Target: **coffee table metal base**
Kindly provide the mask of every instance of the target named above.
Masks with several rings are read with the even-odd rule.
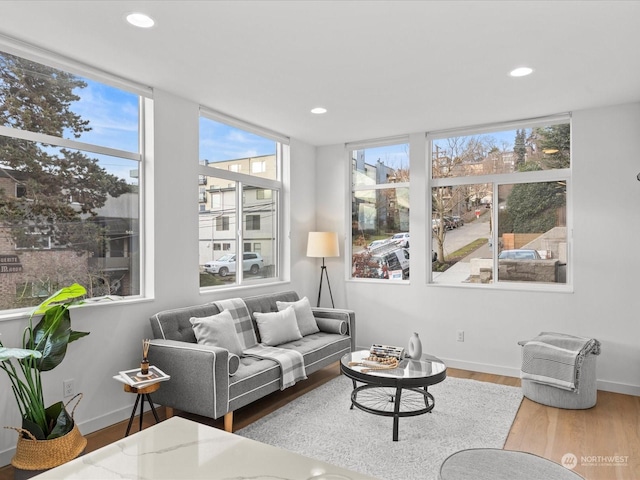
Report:
[[[393,417],[393,441],[398,441],[399,418],[421,415],[430,412],[435,406],[434,397],[427,391],[427,387],[420,388],[384,387],[375,385],[365,384],[358,387],[354,381],[354,389],[351,395],[351,409],[355,407],[368,413],[382,416]]]

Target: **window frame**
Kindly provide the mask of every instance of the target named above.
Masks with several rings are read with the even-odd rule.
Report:
[[[437,287],[472,288],[503,290],[559,292],[573,292],[574,287],[573,276],[573,213],[572,190],[573,148],[570,149],[570,163],[568,168],[521,172],[499,173],[485,175],[433,178],[432,161],[432,141],[457,136],[469,136],[521,129],[526,129],[563,124],[569,124],[571,129],[571,145],[573,140],[572,118],[570,112],[544,117],[508,122],[432,132],[427,132],[425,136],[426,146],[426,173],[425,177],[426,199],[426,212],[432,212],[432,188],[481,184],[492,184],[492,198],[498,199],[499,186],[505,185],[526,184],[562,181],[566,183],[566,196],[567,262],[566,283],[559,284],[528,282],[502,281],[498,278],[489,284],[467,283],[438,283],[434,281],[432,263],[427,261],[427,285]],[[425,225],[428,250],[435,247],[431,229],[431,222]],[[492,270],[497,276],[498,268],[497,249],[492,249]],[[498,225],[498,209],[492,207],[491,220],[493,225]],[[495,246],[499,228],[493,228],[490,240]]]
[[[257,135],[275,142],[276,179],[266,178],[227,169],[215,167],[215,162],[208,166],[198,161],[198,175],[226,180],[235,183],[235,200],[236,204],[235,223],[238,227],[233,241],[236,246],[236,282],[226,286],[200,286],[200,292],[207,292],[238,288],[248,285],[277,283],[283,280],[283,250],[285,241],[284,229],[285,188],[283,178],[284,163],[289,159],[289,138],[271,130],[251,124],[208,108],[200,106],[200,118],[204,118]],[[242,258],[239,254],[244,252],[246,242],[251,240],[245,238],[243,228],[245,216],[243,193],[246,187],[273,191],[276,212],[273,250],[275,259],[274,265],[275,271],[273,276],[259,279],[245,279],[242,264]],[[230,243],[223,243],[223,251],[230,251]]]
[[[131,274],[138,279],[138,294],[123,296],[113,295],[106,295],[102,297],[91,297],[93,305],[99,305],[98,300],[109,297],[111,303],[131,302],[151,297],[150,284],[147,280],[151,275],[146,257],[148,238],[146,231],[148,227],[145,206],[149,200],[150,190],[146,185],[146,164],[148,160],[146,153],[150,149],[147,142],[151,135],[153,108],[153,90],[149,87],[73,60],[51,51],[22,42],[3,35],[0,39],[0,51],[52,68],[106,85],[138,96],[138,129],[137,152],[51,135],[0,125],[0,135],[6,137],[78,151],[119,158],[136,162],[138,171],[137,202],[139,239],[137,243],[139,250],[137,265],[138,271]],[[0,321],[24,315],[34,307],[11,309],[0,309]],[[16,185],[16,196],[19,197],[19,187]],[[16,246],[16,250],[24,249]]]
[[[346,143],[345,148],[346,152],[348,173],[347,178],[349,191],[349,196],[347,218],[347,239],[349,262],[345,267],[347,280],[361,283],[410,284],[410,279],[372,278],[362,278],[353,276],[353,230],[352,226],[353,210],[353,203],[356,192],[361,191],[400,189],[406,189],[409,200],[409,207],[408,212],[410,217],[411,206],[410,201],[411,195],[410,180],[405,182],[399,182],[367,184],[356,185],[353,176],[353,151],[389,146],[406,145],[409,149],[408,159],[409,161],[409,172],[411,172],[412,154],[410,147],[410,139],[409,135],[400,135],[391,137]],[[411,229],[411,223],[407,231],[410,233]],[[412,263],[409,258],[409,265]]]

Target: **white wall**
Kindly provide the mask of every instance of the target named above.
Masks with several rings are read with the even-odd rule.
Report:
[[[562,294],[477,290],[427,285],[424,280],[426,260],[417,252],[426,251],[424,193],[424,165],[413,163],[411,200],[412,244],[412,279],[409,285],[344,281],[349,262],[341,243],[341,258],[326,259],[336,306],[355,309],[358,323],[357,343],[363,347],[375,342],[405,345],[412,331],[419,332],[427,351],[444,359],[451,366],[518,376],[520,352],[516,342],[548,329],[595,337],[603,342],[603,352],[598,361],[598,378],[602,389],[640,394],[639,323],[635,318],[640,302],[636,289],[640,261],[636,247],[640,232],[637,209],[640,204],[640,183],[635,179],[640,167],[637,160],[640,149],[640,103],[573,113],[575,294]],[[148,259],[154,272],[155,298],[140,303],[82,307],[72,313],[73,329],[92,332],[88,337],[70,345],[68,356],[60,367],[44,374],[45,398],[52,403],[62,398],[62,380],[74,378],[76,390],[85,394],[74,416],[84,434],[128,418],[135,396],[124,393],[120,384],[111,378],[117,371],[135,367],[140,358],[140,341],[151,335],[148,318],[158,310],[238,295],[236,290],[200,296],[198,286],[197,209],[198,105],[156,90],[155,95],[155,146],[153,176],[153,255]],[[291,143],[291,166],[284,174],[291,179],[290,212],[283,212],[291,242],[284,250],[290,264],[290,284],[242,289],[242,295],[292,289],[316,302],[320,261],[305,258],[308,230],[339,230],[343,236],[350,224],[346,153],[342,145],[315,148],[293,139]],[[19,426],[19,415],[5,374],[0,375],[0,425]],[[0,321],[2,340],[7,347],[17,345],[26,319]],[[0,428],[0,466],[9,463],[17,437],[14,431]],[[411,135],[412,153],[424,152],[423,134]],[[465,343],[455,342],[455,331],[465,330]],[[322,305],[329,305],[325,292]]]
[[[144,302],[83,307],[72,312],[72,325],[75,330],[91,332],[89,336],[71,344],[64,362],[54,370],[43,374],[45,401],[49,404],[62,399],[62,380],[74,378],[76,391],[85,394],[74,415],[81,431],[85,434],[128,418],[136,396],[124,392],[120,383],[111,378],[119,371],[136,367],[141,357],[141,339],[152,337],[148,317],[163,309],[206,302],[221,298],[240,295],[237,290],[203,295],[199,294],[198,259],[197,167],[198,163],[198,104],[156,90],[154,94],[155,143],[153,168],[148,172],[153,190],[153,203],[148,206],[153,244],[148,260],[156,297]],[[285,289],[292,289],[312,299],[317,294],[316,261],[306,258],[306,237],[309,230],[315,229],[315,183],[313,175],[315,148],[293,139],[291,145],[291,167],[284,172],[291,180],[292,188],[285,193],[292,197],[290,212],[282,212],[287,221],[285,238],[291,228],[291,242],[284,245],[285,263],[291,265],[290,281],[276,286],[247,288],[242,290],[242,295],[258,294]],[[20,426],[20,416],[5,373],[0,373],[0,426]],[[5,346],[19,346],[26,318],[0,321],[0,332]],[[0,428],[0,466],[10,463],[17,439],[16,431]]]
[[[640,303],[637,280],[640,273],[640,257],[637,246],[640,235],[640,182],[635,178],[640,170],[640,103],[592,110],[573,112],[573,131],[574,293],[553,293],[476,289],[426,284],[427,249],[424,219],[431,217],[425,213],[425,163],[413,159],[425,157],[424,133],[411,135],[412,164],[411,169],[411,284],[392,284],[388,282],[344,281],[348,270],[339,264],[329,266],[336,305],[355,310],[357,317],[357,344],[367,349],[373,342],[406,346],[411,332],[418,332],[423,342],[423,351],[439,356],[450,366],[485,372],[519,376],[520,354],[519,340],[525,340],[543,331],[555,331],[598,338],[602,343],[602,353],[598,360],[599,389],[640,395],[640,324],[637,320]],[[344,167],[347,155],[342,145],[319,148],[316,166],[317,186],[318,227],[340,226],[342,235],[350,228],[350,219],[345,219],[345,212],[350,212],[347,173]],[[456,330],[465,330],[465,342],[456,342]]]

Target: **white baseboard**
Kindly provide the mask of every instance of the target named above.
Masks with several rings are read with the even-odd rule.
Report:
[[[512,368],[494,365],[483,364],[472,362],[468,362],[442,358],[442,361],[449,367],[477,372],[501,375],[520,378],[520,370],[517,368]],[[601,380],[597,380],[597,386],[598,390],[635,396],[640,396],[640,386],[631,385]]]
[[[496,365],[476,363],[476,362],[461,361],[453,359],[440,358],[444,363],[448,367],[482,373],[485,373],[520,378],[520,370],[516,368],[507,367]]]
[[[629,395],[636,396],[640,396],[640,386],[619,383],[600,380],[597,380],[598,390]]]

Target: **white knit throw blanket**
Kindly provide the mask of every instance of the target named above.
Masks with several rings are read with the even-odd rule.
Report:
[[[263,344],[259,344],[253,347],[243,350],[243,356],[252,356],[264,359],[268,359],[276,361],[281,366],[281,390],[293,385],[299,380],[303,380],[307,378],[304,364],[303,355],[297,351],[293,350],[269,346]]]
[[[521,374],[521,378],[571,391],[578,392],[581,366],[586,354],[598,355],[600,351],[600,345],[599,340],[543,331],[541,334],[529,341],[519,342],[523,347]]]

